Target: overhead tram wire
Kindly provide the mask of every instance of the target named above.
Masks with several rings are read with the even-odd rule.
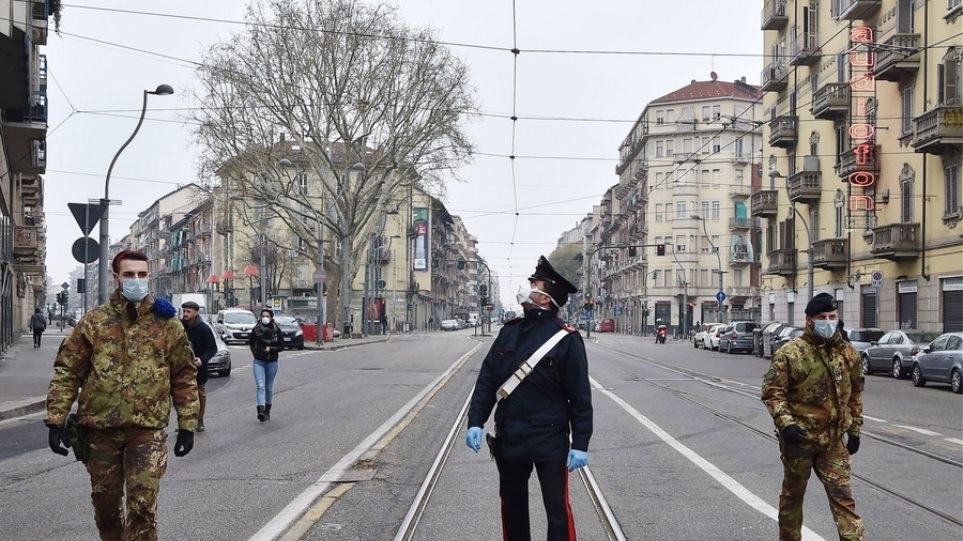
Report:
[[[512,34],[513,46],[511,50],[512,56],[512,98],[511,133],[510,164],[514,213],[511,237],[507,258],[508,262],[509,273],[513,273],[511,264],[519,219],[517,177],[515,163],[515,156],[517,133],[517,107],[518,57],[520,52],[517,46],[517,17],[516,0],[512,0]]]

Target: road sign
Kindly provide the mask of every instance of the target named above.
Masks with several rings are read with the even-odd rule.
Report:
[[[322,283],[326,281],[326,274],[324,270],[320,268],[316,268],[312,275],[313,282],[317,284]]]
[[[872,287],[882,287],[883,283],[883,275],[882,271],[874,271],[871,276],[872,280]]]
[[[93,263],[99,259],[99,244],[94,239],[85,236],[78,239],[73,243],[71,251],[74,258],[81,263]]]
[[[716,297],[716,298],[719,303],[723,303],[726,298],[726,294],[722,291],[721,290],[717,292]]]
[[[620,315],[622,313],[623,309],[624,308],[620,305],[617,305],[614,310],[616,315]]]
[[[85,236],[89,235],[104,213],[104,206],[99,204],[68,203],[68,207]]]

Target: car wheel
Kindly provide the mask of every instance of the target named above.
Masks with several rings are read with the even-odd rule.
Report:
[[[899,358],[894,358],[893,362],[892,371],[892,375],[894,379],[903,379],[904,375],[903,370],[901,366],[901,362]]]
[[[304,345],[300,345],[295,349],[299,350],[303,350],[304,349]]]
[[[950,384],[951,390],[955,393],[959,394],[963,393],[963,377],[958,369],[954,369],[951,373],[950,380]]]
[[[870,375],[871,371],[868,358],[865,354],[861,356],[861,370],[864,375]]]
[[[919,387],[923,387],[926,382],[922,375],[921,370],[918,364],[914,364],[912,371],[912,382],[914,386]]]
[[[693,347],[696,349],[698,349],[698,341],[694,340],[693,341]]]

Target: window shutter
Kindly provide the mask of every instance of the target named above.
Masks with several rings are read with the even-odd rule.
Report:
[[[952,50],[947,58],[942,70],[944,82],[939,86],[943,89],[944,95],[941,103],[948,105],[955,105],[960,103],[960,90],[958,86],[960,66],[960,52],[953,54]]]

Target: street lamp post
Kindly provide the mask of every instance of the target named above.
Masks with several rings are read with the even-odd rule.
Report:
[[[104,198],[100,201],[103,211],[100,221],[100,252],[98,272],[98,301],[101,305],[107,301],[108,262],[109,254],[109,227],[108,220],[110,199],[109,198],[109,183],[112,170],[119,156],[134,138],[137,134],[145,117],[148,95],[170,95],[174,93],[173,88],[166,84],[161,84],[153,91],[144,90],[142,110],[137,124],[134,131],[118,150],[111,162],[106,176]]]
[[[723,279],[724,272],[722,269],[721,256],[718,249],[711,240],[711,238],[708,233],[705,219],[703,217],[696,215],[691,215],[690,218],[701,222],[702,224],[705,236],[717,258],[718,269],[712,272],[719,274],[719,292],[724,294]],[[722,301],[719,301],[717,312],[717,322],[722,323]]]
[[[807,255],[807,288],[808,298],[807,302],[813,298],[814,282],[814,267],[813,258],[812,235],[808,222],[796,210],[794,201],[791,205],[792,216],[794,220],[797,216],[803,223],[807,236],[807,248],[805,252]],[[769,170],[769,175],[773,182],[777,178],[783,176],[774,168]]]
[[[682,282],[684,289],[683,296],[682,319],[682,333],[683,337],[687,337],[688,333],[688,319],[689,321],[688,312],[688,283],[685,269],[677,257],[675,248],[673,245],[673,258],[678,265],[682,273],[683,278]]]

